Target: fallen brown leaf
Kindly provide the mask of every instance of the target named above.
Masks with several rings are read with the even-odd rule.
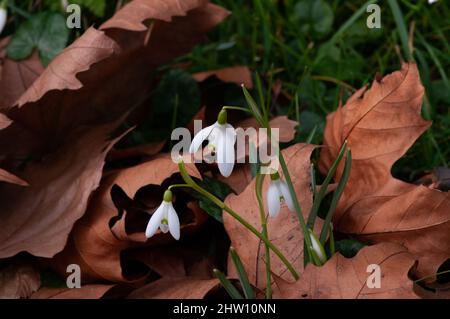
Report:
[[[163,278],[140,288],[132,292],[127,298],[130,299],[202,299],[211,291],[221,285],[217,279],[211,279],[207,280],[188,277],[182,278]]]
[[[38,290],[41,284],[40,275],[38,271],[29,264],[21,263],[13,263],[0,271],[0,299],[18,299],[30,297],[34,292]]]
[[[402,70],[391,74],[381,79],[376,79],[369,90],[360,89],[347,101],[346,105],[328,116],[324,142],[327,147],[322,150],[320,161],[321,172],[325,173],[330,167],[341,145],[347,140],[353,156],[352,168],[349,180],[334,216],[334,226],[339,232],[355,235],[361,240],[374,243],[391,242],[402,244],[419,259],[416,275],[422,277],[435,273],[440,265],[450,257],[450,194],[425,187],[406,183],[392,177],[391,172],[392,165],[403,156],[419,136],[429,127],[430,123],[421,118],[421,108],[424,89],[421,85],[417,66],[411,63],[403,65]]]
[[[219,174],[216,177],[218,180],[230,186],[231,189],[238,195],[244,191],[246,187],[250,184],[253,178],[252,173],[251,175],[251,170],[248,164],[237,164],[232,173],[228,178],[226,178]]]
[[[163,148],[167,141],[161,141],[163,142],[158,142],[140,145],[132,147],[121,149],[112,149],[109,153],[107,159],[109,161],[116,161],[120,160],[133,158],[138,157],[150,157],[155,155],[159,153]]]
[[[115,141],[109,141],[111,129],[116,126],[116,122],[108,125],[100,126],[81,135],[67,136],[68,144],[63,148],[49,156],[39,162],[29,164],[23,173],[30,185],[26,187],[19,187],[9,184],[0,184],[0,209],[2,221],[2,232],[0,232],[0,258],[10,257],[22,251],[27,251],[35,255],[46,257],[51,257],[63,249],[72,226],[85,212],[88,199],[92,191],[96,189],[101,178],[105,155]]]
[[[248,274],[250,282],[259,288],[265,288],[264,244],[237,221],[224,212],[224,224],[233,246],[239,255]],[[282,252],[298,271],[303,270],[303,237],[296,214],[283,207],[278,218],[268,218],[268,228],[269,238]],[[310,156],[316,146],[304,144],[296,144],[283,151],[304,216],[307,217],[312,206],[312,195],[310,189]],[[255,193],[255,181],[253,180],[241,194],[228,196],[225,202],[251,224],[258,229],[261,229],[259,210]],[[287,280],[292,280],[292,276],[277,256],[271,253],[271,268],[273,273]],[[263,186],[263,197],[266,205],[266,196],[270,178],[266,177]],[[230,272],[235,267],[229,267],[229,276],[234,277]],[[320,227],[320,221],[315,224]]]
[[[244,84],[246,88],[252,89],[253,85],[252,76],[250,70],[245,66],[237,66],[233,67],[229,67],[221,69],[202,72],[196,73],[191,76],[198,82],[202,82],[211,77],[214,76],[224,83],[233,83],[239,85]]]
[[[18,61],[12,60],[6,57],[6,47],[9,42],[10,37],[0,40],[0,109],[11,107],[39,76],[44,70],[44,68],[41,63],[37,52],[35,52],[27,59]]]
[[[28,186],[29,184],[25,181],[14,175],[2,169],[0,169],[0,182],[5,182],[22,186]]]
[[[299,280],[292,284],[277,277],[276,282],[278,288],[276,298],[301,299],[369,299],[406,298],[410,299],[419,297],[413,291],[413,283],[408,277],[408,273],[415,263],[413,256],[402,246],[389,243],[385,243],[372,246],[364,247],[355,257],[348,259],[339,254],[334,255],[324,266],[319,267],[309,264]],[[371,273],[367,271],[367,267],[373,263],[380,267],[381,275],[380,288],[368,288],[367,281]]]
[[[108,284],[94,284],[92,285],[87,285],[80,288],[72,288],[74,289],[66,288],[52,288],[44,287],[40,289],[35,293],[31,297],[31,299],[99,299],[101,298],[116,285]]]

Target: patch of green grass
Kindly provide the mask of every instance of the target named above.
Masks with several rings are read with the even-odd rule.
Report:
[[[409,181],[418,173],[436,166],[448,165],[450,161],[450,121],[449,117],[450,97],[449,75],[450,63],[450,2],[441,0],[430,6],[427,1],[392,0],[386,1],[266,0],[262,1],[234,0],[213,0],[218,4],[232,11],[232,15],[211,34],[208,43],[196,47],[192,53],[181,59],[192,61],[191,72],[242,64],[246,65],[263,76],[266,87],[269,77],[282,82],[283,88],[290,96],[299,96],[301,118],[306,120],[300,135],[304,140],[317,121],[324,123],[326,114],[333,111],[337,106],[341,95],[345,100],[352,92],[352,88],[358,88],[371,82],[377,72],[385,74],[399,69],[403,60],[410,55],[417,62],[426,91],[424,102],[424,117],[433,121],[433,126],[394,167],[394,174]],[[381,29],[369,29],[366,25],[367,14],[366,9],[368,3],[378,3],[381,8]],[[274,105],[272,109],[278,113],[287,114],[294,119],[298,118],[294,98],[288,105]],[[409,47],[409,31],[414,23],[413,52]],[[308,118],[314,118],[314,125],[308,125]]]

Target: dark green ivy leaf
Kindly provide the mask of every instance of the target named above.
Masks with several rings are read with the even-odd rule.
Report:
[[[68,41],[70,32],[66,25],[66,20],[60,13],[43,12],[32,16],[30,19],[21,24],[9,43],[7,49],[7,54],[9,58],[16,60],[20,60],[28,58],[32,53],[34,49],[38,49],[41,61],[44,66],[48,65],[54,57],[58,54],[65,48]]]
[[[351,258],[355,256],[359,251],[361,249],[366,245],[363,243],[353,239],[343,239],[345,240],[340,240],[335,243],[336,251],[341,253],[344,257],[349,258]]]

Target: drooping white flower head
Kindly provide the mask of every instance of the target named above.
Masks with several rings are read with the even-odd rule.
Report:
[[[226,110],[223,110],[219,113],[217,122],[210,126],[203,129],[196,134],[190,146],[189,153],[195,153],[199,148],[206,139],[209,143],[207,147],[216,153],[216,160],[220,173],[225,177],[229,177],[233,171],[235,160],[235,150],[234,148],[236,140],[236,132],[232,125],[227,123],[227,115]]]
[[[289,191],[289,189],[286,183],[280,179],[278,172],[271,174],[271,182],[268,189],[267,196],[269,215],[272,218],[277,216],[280,211],[281,205],[284,202],[288,206],[289,210],[293,211],[295,210],[293,200]]]
[[[432,4],[438,1],[439,0],[428,0],[428,3],[431,4]]]
[[[0,34],[1,34],[7,22],[7,12],[6,1],[5,3],[4,1],[0,3]]]
[[[169,189],[164,193],[164,197],[163,201],[159,207],[153,214],[150,219],[147,226],[145,234],[147,238],[151,237],[157,232],[158,228],[164,233],[170,232],[171,235],[178,241],[180,237],[180,224],[178,216],[173,206],[172,201],[172,193]]]

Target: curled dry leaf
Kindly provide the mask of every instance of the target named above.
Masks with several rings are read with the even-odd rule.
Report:
[[[252,77],[250,70],[245,66],[237,66],[233,67],[229,67],[221,69],[202,72],[196,73],[191,76],[198,82],[202,82],[211,77],[214,76],[220,80],[225,83],[233,83],[239,85],[244,84],[245,87],[251,89],[253,88],[253,84]]]
[[[62,250],[74,222],[83,215],[91,192],[96,188],[100,179],[105,151],[110,144],[106,142],[106,132],[100,133],[96,127],[112,122],[119,126],[126,113],[145,99],[151,91],[155,72],[157,67],[188,51],[203,38],[206,32],[225,18],[228,13],[219,7],[200,0],[182,1],[136,0],[129,3],[98,30],[91,28],[53,60],[47,68],[19,99],[16,106],[11,106],[4,112],[13,122],[7,127],[0,131],[0,149],[3,168],[29,182],[31,186],[25,190],[0,185],[1,202],[0,215],[5,224],[1,234],[0,257],[10,256],[24,250],[38,256],[50,257]],[[123,83],[133,83],[124,88]]]
[[[132,292],[128,297],[128,299],[202,299],[215,288],[219,287],[221,283],[216,279],[210,279],[206,280],[202,279],[198,279],[191,277],[186,277],[182,278],[163,278],[140,288]]]
[[[265,287],[264,243],[224,211],[224,224],[233,246],[239,255],[248,274],[250,282],[259,288]],[[268,228],[269,238],[282,252],[298,271],[303,270],[303,237],[296,214],[289,211],[287,207],[283,207],[276,218],[268,218]],[[316,146],[305,144],[297,144],[282,151],[284,155],[305,218],[307,217],[312,206],[312,195],[310,189],[310,156]],[[257,229],[261,229],[260,216],[255,190],[255,180],[253,180],[241,194],[227,196],[226,203]],[[291,274],[277,256],[271,253],[271,269],[274,274],[288,280],[292,280]],[[265,211],[267,212],[266,195],[270,180],[268,176],[264,179],[263,190],[263,198],[265,202]],[[320,220],[315,225],[320,227]],[[229,271],[235,269],[231,265]]]
[[[170,185],[170,179],[173,175],[178,173],[178,165],[168,156],[161,156],[143,164],[122,170],[108,176],[103,182],[90,201],[87,212],[75,226],[72,232],[66,248],[51,261],[54,266],[60,273],[64,274],[68,264],[75,263],[80,265],[84,282],[101,279],[116,282],[133,283],[142,281],[148,274],[148,267],[144,273],[128,271],[128,265],[133,264],[133,260],[126,259],[124,254],[127,249],[173,242],[170,234],[158,233],[148,241],[145,235],[145,230],[151,213],[157,209],[162,201],[164,189]],[[186,199],[182,200],[183,193],[174,189],[175,199],[174,204],[180,219],[182,236],[197,229],[205,220],[205,215],[198,207],[197,203]],[[194,165],[187,165],[188,172],[192,176],[200,178],[199,174]]]
[[[18,299],[30,297],[34,292],[38,290],[41,284],[39,272],[30,265],[22,263],[13,263],[0,271],[0,299]]]
[[[413,291],[413,282],[408,277],[408,273],[415,263],[413,256],[402,246],[390,243],[385,243],[376,245],[365,247],[353,258],[348,259],[339,254],[334,255],[324,266],[319,267],[309,264],[297,282],[289,284],[280,278],[275,279],[278,287],[276,298],[300,299],[304,298],[315,299],[376,299],[397,298],[406,299],[419,298]],[[369,288],[368,283],[372,283],[370,275],[375,273],[368,272],[368,266],[373,264],[380,266],[380,287]]]
[[[67,288],[52,288],[44,287],[40,289],[35,293],[31,297],[31,299],[100,299],[112,289],[116,285],[106,284],[94,284],[92,285],[84,285],[80,288],[73,289]]]
[[[327,172],[341,145],[347,140],[353,156],[352,170],[345,190],[334,216],[334,226],[340,232],[355,235],[363,241],[378,243],[387,241],[402,244],[419,259],[416,277],[422,277],[435,273],[440,265],[450,257],[450,193],[436,190],[403,182],[392,177],[390,170],[395,162],[404,155],[419,136],[429,127],[430,123],[421,118],[421,109],[424,90],[420,82],[417,66],[411,63],[403,65],[402,70],[375,81],[369,90],[361,89],[352,96],[344,106],[328,116],[324,142],[327,147],[322,150],[320,161],[321,172]]]

